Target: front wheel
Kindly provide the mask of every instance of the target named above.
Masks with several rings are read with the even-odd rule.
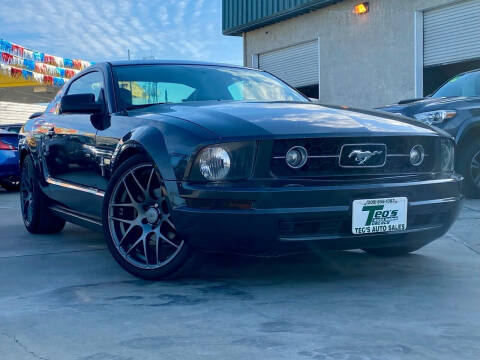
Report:
[[[122,164],[115,172],[112,177],[106,193],[103,208],[103,222],[104,234],[109,248],[116,261],[126,270],[139,277],[152,280],[159,280],[173,275],[180,270],[191,256],[191,251],[185,241],[179,237],[170,215],[170,205],[167,198],[164,183],[158,171],[147,157],[140,155],[135,155]]]
[[[473,198],[480,198],[480,141],[476,140],[478,141],[474,141],[466,147],[462,154],[459,155],[459,171],[464,177],[464,191],[466,196]]]

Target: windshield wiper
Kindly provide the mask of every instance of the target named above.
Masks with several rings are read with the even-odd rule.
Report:
[[[137,105],[133,105],[129,107],[125,108],[125,110],[131,110],[136,109],[143,108],[156,105],[168,104],[165,102],[157,102],[159,103],[142,104]]]

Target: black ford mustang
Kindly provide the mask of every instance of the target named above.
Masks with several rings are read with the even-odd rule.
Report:
[[[22,131],[20,144],[21,178],[21,203],[24,223],[31,233],[59,232],[67,221],[103,231],[110,250],[117,261],[128,271],[143,278],[157,279],[172,275],[190,258],[194,249],[268,252],[273,248],[309,244],[330,249],[362,249],[378,255],[397,255],[415,251],[445,233],[454,221],[461,204],[461,178],[454,173],[454,144],[450,137],[428,126],[391,114],[319,105],[310,101],[278,79],[265,72],[233,66],[179,62],[118,62],[97,64],[81,72],[66,85],[41,116],[29,120]]]

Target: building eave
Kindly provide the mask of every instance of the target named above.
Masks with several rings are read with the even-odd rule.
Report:
[[[223,34],[231,36],[240,36],[244,33],[291,18],[328,6],[344,0],[315,0],[281,11],[276,12],[271,15],[259,18],[255,20],[243,23],[237,26],[223,29]],[[226,11],[225,7],[222,11]]]

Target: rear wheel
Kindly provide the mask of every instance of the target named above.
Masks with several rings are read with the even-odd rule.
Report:
[[[29,155],[27,155],[22,164],[20,184],[20,196],[22,216],[25,226],[30,233],[39,234],[56,233],[61,231],[65,225],[65,221],[52,214],[48,206],[48,198],[44,195],[39,186],[34,167],[33,161]]]
[[[480,198],[480,141],[477,140],[468,145],[460,156],[459,159],[459,172],[465,177],[464,184],[464,191],[466,196],[473,198]]]
[[[103,210],[103,219],[104,233],[109,248],[113,256],[122,267],[134,275],[147,279],[157,280],[172,276],[180,270],[191,256],[191,251],[185,241],[179,237],[170,215],[170,208],[164,183],[157,169],[145,156],[135,155],[122,164],[113,175],[105,195]]]

